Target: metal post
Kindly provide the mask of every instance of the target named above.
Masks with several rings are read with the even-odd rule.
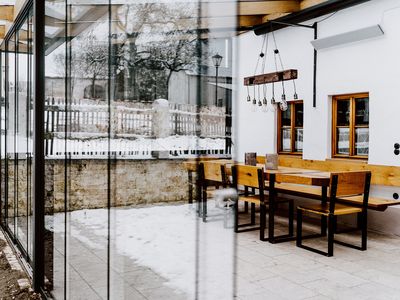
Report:
[[[45,92],[45,52],[44,48],[45,42],[45,1],[33,1],[34,14],[34,64],[34,102],[33,106],[34,114],[34,136],[33,141],[34,145],[33,168],[33,182],[34,196],[33,203],[34,207],[33,212],[34,219],[33,232],[34,236],[33,255],[33,289],[39,293],[44,284],[44,227],[45,177],[44,137],[44,114]]]
[[[216,66],[216,81],[215,96],[215,106],[218,106],[218,70],[219,66]]]
[[[313,75],[313,106],[315,109],[316,105],[316,89],[317,71],[317,60],[318,54],[316,49],[314,49],[314,56]],[[314,31],[314,39],[315,41],[318,37],[318,24],[316,21],[313,25]]]

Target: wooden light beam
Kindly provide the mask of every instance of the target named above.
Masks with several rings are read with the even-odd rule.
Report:
[[[262,74],[254,76],[244,78],[244,85],[247,86],[259,85],[264,84],[278,82],[284,81],[293,80],[298,78],[298,71],[294,69],[288,69],[290,70],[286,70],[270,73]]]

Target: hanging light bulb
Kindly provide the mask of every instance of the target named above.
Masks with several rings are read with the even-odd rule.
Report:
[[[296,86],[295,80],[293,80],[294,92],[294,97],[293,95],[294,100],[298,100],[298,96]]]
[[[252,101],[251,110],[252,112],[256,112],[257,110],[257,101],[255,97],[254,97]]]
[[[251,96],[249,94],[247,97],[247,102],[251,102]]]
[[[270,109],[273,113],[274,112],[276,111],[276,107],[277,103],[275,99],[274,94],[271,99],[271,102]]]
[[[266,97],[264,97],[263,100],[262,104],[263,104],[262,108],[263,112],[267,112],[268,110],[268,101]]]
[[[286,111],[288,109],[288,105],[286,100],[282,99],[282,100],[279,104],[280,108],[282,111]]]

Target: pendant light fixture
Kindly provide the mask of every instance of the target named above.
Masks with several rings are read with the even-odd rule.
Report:
[[[271,30],[274,46],[273,54],[274,56],[274,60],[275,72],[271,73],[265,73],[266,62],[268,55],[268,51],[269,33],[265,34],[260,53],[257,60],[255,71],[253,76],[244,78],[244,84],[247,88],[247,102],[251,101],[249,90],[250,85],[254,87],[254,97],[252,102],[253,106],[257,105],[262,108],[262,111],[268,111],[268,107],[270,106],[272,111],[275,111],[277,106],[279,105],[280,110],[285,111],[288,109],[285,81],[292,80],[293,84],[293,99],[297,101],[298,97],[295,80],[298,78],[298,71],[294,69],[286,69],[285,71],[280,52],[278,48],[274,32],[275,31]],[[275,82],[281,82],[282,86],[282,92],[279,103],[276,101],[275,94]],[[272,84],[272,93],[270,101],[271,105],[268,104],[267,91],[267,84]],[[260,85],[263,85],[263,98],[260,97]],[[258,73],[260,62],[262,59],[261,73]],[[256,95],[256,86],[258,86],[258,101]]]

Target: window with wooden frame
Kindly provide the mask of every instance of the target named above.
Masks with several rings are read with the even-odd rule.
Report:
[[[363,94],[358,94],[335,96],[333,98],[333,114],[332,119],[333,123],[332,130],[332,157],[357,158],[367,158],[369,151],[369,93],[361,93]]]
[[[303,150],[303,123],[304,117],[303,101],[293,101],[288,103],[288,109],[285,111],[278,111],[278,152],[284,154],[302,154]]]

